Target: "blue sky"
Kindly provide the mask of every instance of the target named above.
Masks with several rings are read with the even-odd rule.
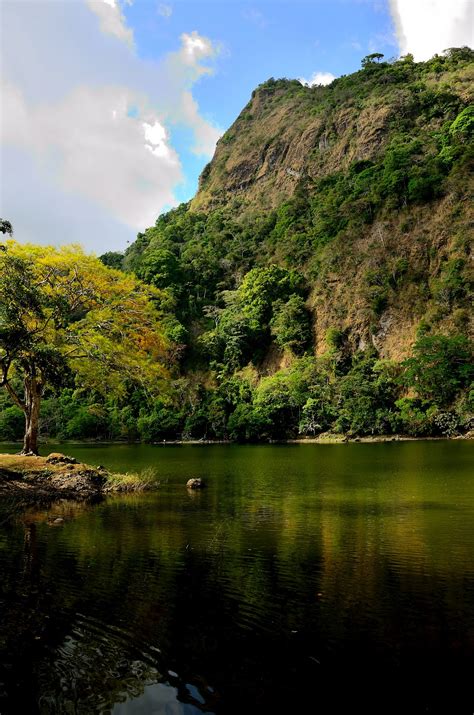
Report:
[[[360,69],[360,58],[375,48],[389,56],[398,55],[398,45],[388,4],[384,2],[360,2],[347,0],[277,1],[255,4],[230,1],[201,2],[190,0],[166,4],[172,14],[165,19],[156,11],[160,3],[138,3],[124,8],[125,15],[135,34],[138,53],[145,58],[155,58],[159,52],[172,51],[176,46],[176,39],[182,32],[197,29],[200,34],[210,38],[221,50],[214,64],[215,74],[197,85],[194,92],[203,112],[225,127],[229,126],[248,99],[253,88],[270,77],[308,78],[317,70],[331,72],[337,76]]]
[[[325,72],[337,76],[359,70],[361,57],[373,51],[379,51],[392,58],[400,53],[388,3],[351,0],[306,0],[287,2],[281,0],[253,3],[183,0],[172,3],[137,3],[123,8],[128,24],[134,29],[137,51],[145,60],[155,58],[158,52],[173,51],[177,37],[188,28],[198,28],[200,34],[210,38],[218,49],[211,76],[205,76],[194,88],[193,93],[204,117],[222,129],[228,128],[249,99],[252,91],[257,85],[270,77],[311,78],[315,72]],[[198,174],[206,162],[189,152],[192,141],[189,131],[172,131],[172,140],[183,161],[186,181],[175,189],[180,200],[187,201],[196,191]]]
[[[217,140],[247,102],[253,89],[271,76],[295,78],[314,83],[328,83],[333,78],[359,69],[361,57],[377,50],[389,58],[412,52],[419,61],[452,46],[473,45],[473,0],[265,0],[259,2],[175,0],[2,0],[0,4],[2,101],[1,105],[0,214],[13,223],[17,240],[58,244],[76,241],[99,254],[107,250],[122,250],[163,211],[193,196],[200,171],[211,158]]]

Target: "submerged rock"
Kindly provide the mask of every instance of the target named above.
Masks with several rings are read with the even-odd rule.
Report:
[[[201,489],[205,487],[206,486],[202,479],[200,478],[192,478],[188,480],[186,485],[188,489]]]

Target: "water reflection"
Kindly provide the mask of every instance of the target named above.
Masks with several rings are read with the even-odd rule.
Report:
[[[334,712],[339,707],[364,705],[365,711],[460,712],[471,705],[470,678],[474,648],[474,536],[472,526],[474,503],[464,449],[470,445],[344,445],[335,449],[245,448],[160,451],[162,486],[157,494],[115,498],[94,507],[63,503],[39,512],[23,512],[0,527],[0,651],[0,712],[81,713],[244,713],[269,709],[275,712]],[[207,490],[191,494],[183,487],[189,474],[207,477]]]

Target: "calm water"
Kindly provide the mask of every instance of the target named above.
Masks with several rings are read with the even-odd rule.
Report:
[[[271,446],[50,446],[92,463],[123,471],[153,468],[161,485],[152,495],[113,498],[94,507],[62,503],[47,511],[14,513],[12,504],[0,504],[0,713],[111,713],[121,715],[184,713],[469,713],[474,711],[474,497],[471,443],[457,442]],[[191,476],[205,477],[208,489],[188,494],[184,483]]]

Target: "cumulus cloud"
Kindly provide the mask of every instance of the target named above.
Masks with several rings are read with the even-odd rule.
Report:
[[[218,47],[195,31],[183,34],[178,49],[158,62],[142,61],[131,49],[129,38],[105,31],[97,12],[91,12],[88,0],[83,3],[6,2],[3,9],[4,20],[8,19],[9,33],[2,22],[2,47],[3,101],[0,109],[2,148],[0,163],[1,213],[12,221],[17,236],[44,242],[81,241],[94,250],[124,248],[125,236],[132,240],[136,232],[152,224],[160,212],[176,204],[175,189],[184,179],[180,158],[172,146],[172,129],[181,126],[190,131],[195,140],[188,150],[208,158],[213,152],[221,131],[202,115],[192,93],[193,84],[213,69],[209,64],[217,55]]]
[[[210,123],[200,116],[199,112],[199,108],[191,93],[188,91],[182,93],[181,110],[183,122],[194,127],[195,142],[192,148],[193,153],[202,156],[210,156],[214,151],[217,141],[222,134],[221,130]]]
[[[311,87],[319,85],[329,85],[336,77],[332,73],[328,72],[314,72],[310,79],[300,78],[300,82],[304,85],[307,85]]]
[[[125,19],[117,0],[85,0],[91,11],[97,15],[100,21],[100,28],[104,33],[112,35],[125,42],[129,45],[133,47],[133,31],[127,27]]]
[[[182,45],[180,50],[174,55],[177,61],[182,63],[186,66],[192,68],[193,72],[192,78],[196,78],[205,73],[212,73],[212,68],[201,64],[202,60],[212,58],[216,56],[218,50],[209,39],[201,36],[196,30],[190,33],[182,33],[181,40]]]
[[[442,51],[451,47],[468,46],[474,46],[474,0],[415,0],[390,0],[391,10],[395,26],[401,54],[412,53],[417,61],[425,60]]]
[[[6,103],[4,130],[5,141],[10,145],[31,153],[48,175],[53,176],[60,188],[98,203],[112,215],[132,228],[152,224],[156,216],[156,207],[172,203],[174,199],[172,187],[183,178],[178,156],[169,144],[166,131],[159,119],[147,106],[143,98],[123,88],[102,88],[78,87],[56,104],[28,106],[17,87],[5,86],[2,93]]]

